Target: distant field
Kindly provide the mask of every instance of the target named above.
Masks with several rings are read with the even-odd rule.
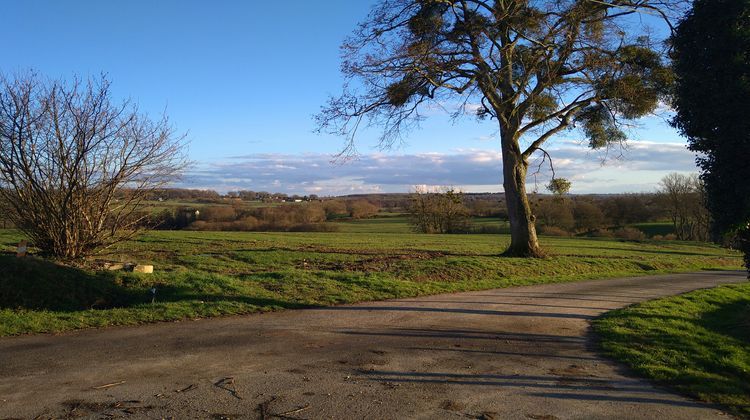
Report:
[[[152,232],[119,247],[109,259],[155,264],[153,276],[119,272],[97,272],[61,267],[36,259],[18,260],[10,254],[21,236],[15,231],[0,230],[0,264],[3,268],[0,284],[0,335],[71,330],[79,328],[214,316],[402,297],[519,285],[706,269],[738,269],[741,263],[739,254],[706,244],[663,241],[637,243],[598,239],[541,238],[551,256],[545,259],[516,259],[497,256],[509,243],[508,235],[427,235],[408,233],[380,233],[387,227],[398,229],[406,224],[383,217],[363,223],[351,222],[350,227],[364,230],[332,233],[258,233],[169,231]],[[150,287],[156,287],[155,303],[151,303]],[[376,225],[377,231],[365,231]]]
[[[664,236],[675,232],[674,225],[670,222],[651,222],[649,223],[639,223],[631,225],[630,226],[640,230],[645,233],[648,237],[652,237],[656,235]]]

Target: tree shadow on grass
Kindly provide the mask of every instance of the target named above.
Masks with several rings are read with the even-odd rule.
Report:
[[[118,283],[116,274],[112,272],[93,273],[71,267],[61,265],[42,259],[31,257],[21,259],[6,255],[0,255],[0,264],[3,268],[3,273],[0,279],[0,309],[17,309],[63,311],[74,311],[90,309],[129,306],[143,300],[143,291],[137,288],[129,289]]]
[[[699,321],[702,326],[709,329],[744,342],[750,345],[750,298],[728,303],[724,303],[717,310],[703,314]]]
[[[702,252],[695,252],[670,249],[664,249],[660,250],[656,249],[645,249],[642,247],[636,247],[630,248],[611,246],[598,246],[576,245],[575,248],[582,248],[600,250],[608,250],[621,252],[634,253],[659,254],[666,255],[694,256],[709,257],[724,257],[720,255]],[[591,255],[590,258],[596,258],[600,255]],[[637,242],[626,242],[632,244],[637,245]]]
[[[642,311],[619,311],[605,315],[603,319],[614,318],[618,328],[608,327],[602,331],[589,331],[589,337],[599,350],[607,351],[602,347],[606,344],[623,364],[618,365],[620,373],[630,376],[645,376],[661,387],[669,388],[687,396],[709,402],[719,404],[742,417],[750,416],[750,405],[747,398],[750,390],[747,371],[742,361],[747,352],[747,345],[750,341],[750,299],[741,299],[736,301],[722,303],[719,309],[690,316],[681,316],[670,313],[646,313]],[[671,355],[642,363],[638,353],[663,353]],[[735,344],[735,339],[744,342],[745,346]],[[547,398],[561,398],[555,395],[546,395]],[[652,327],[645,329],[641,324]]]
[[[106,271],[94,272],[57,264],[47,260],[31,257],[20,259],[8,254],[0,256],[0,266],[2,270],[0,277],[0,309],[25,310],[43,310],[59,312],[71,312],[94,309],[98,310],[118,308],[126,308],[151,303],[152,299],[151,287],[155,284],[153,278],[129,274],[119,271]],[[156,302],[161,303],[196,301],[212,302],[229,301],[262,307],[301,308],[307,306],[295,302],[263,297],[235,295],[227,293],[203,293],[190,287],[166,285],[159,285],[157,289]]]

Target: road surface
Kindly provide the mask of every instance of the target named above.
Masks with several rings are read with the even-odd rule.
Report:
[[[650,418],[667,419],[728,418],[717,409],[652,386],[596,352],[588,321],[609,310],[650,299],[728,283],[746,281],[741,272],[709,272],[520,287],[256,315],[74,332],[58,335],[0,338],[0,418],[219,418],[390,419],[416,418],[575,419]]]

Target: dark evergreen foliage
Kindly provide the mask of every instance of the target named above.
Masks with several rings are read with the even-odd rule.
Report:
[[[677,114],[672,123],[688,138],[690,150],[698,152],[697,162],[700,166],[707,193],[707,203],[713,219],[713,236],[717,239],[726,232],[740,231],[739,242],[750,260],[750,244],[747,239],[750,220],[750,126],[750,0],[696,0],[692,11],[681,21],[673,38],[675,53],[674,67],[677,79],[674,103]],[[750,261],[746,262],[750,271]]]

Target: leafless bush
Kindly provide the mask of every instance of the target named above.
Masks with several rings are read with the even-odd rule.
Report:
[[[595,237],[606,238],[610,238],[614,237],[614,233],[612,231],[605,229],[598,229],[592,232],[591,232],[590,236]]]
[[[96,80],[48,81],[31,73],[10,78],[0,76],[0,195],[9,219],[20,229],[45,253],[63,260],[79,260],[133,235],[141,225],[136,215],[141,203],[150,192],[175,179],[186,163],[182,149],[182,136],[176,136],[166,117],[154,121],[138,111],[137,106],[129,102],[113,104],[110,92],[110,83],[104,76]]]
[[[323,206],[326,216],[327,220],[332,220],[344,216],[344,217],[348,216],[348,212],[347,208],[346,203],[340,200],[327,200],[323,202]]]
[[[570,231],[575,225],[572,206],[570,200],[561,196],[541,198],[534,203],[535,212],[537,219],[536,221],[538,225],[559,228],[566,231]]]
[[[200,219],[210,222],[220,222],[235,221],[237,218],[237,213],[233,207],[225,206],[208,206],[200,209]]]
[[[411,224],[416,231],[424,233],[451,233],[468,230],[468,222],[467,217],[469,213],[462,201],[462,193],[451,188],[439,188],[433,191],[417,187],[413,195],[412,204],[410,208]]]
[[[580,231],[591,231],[605,226],[605,217],[599,206],[592,202],[581,200],[576,200],[573,209],[573,213],[576,229]]]
[[[624,227],[619,229],[614,232],[614,237],[621,239],[632,241],[641,241],[646,239],[646,235],[640,230],[634,228],[628,227]]]
[[[662,178],[661,183],[660,198],[669,213],[670,217],[675,228],[676,236],[681,240],[708,240],[709,232],[709,212],[705,205],[705,189],[703,183],[696,174],[688,175],[672,173]]]
[[[347,207],[350,215],[353,219],[358,219],[367,218],[373,216],[378,212],[379,208],[366,199],[352,201],[347,203]]]
[[[547,236],[570,237],[571,233],[561,228],[554,226],[542,226],[540,229],[540,233]]]

